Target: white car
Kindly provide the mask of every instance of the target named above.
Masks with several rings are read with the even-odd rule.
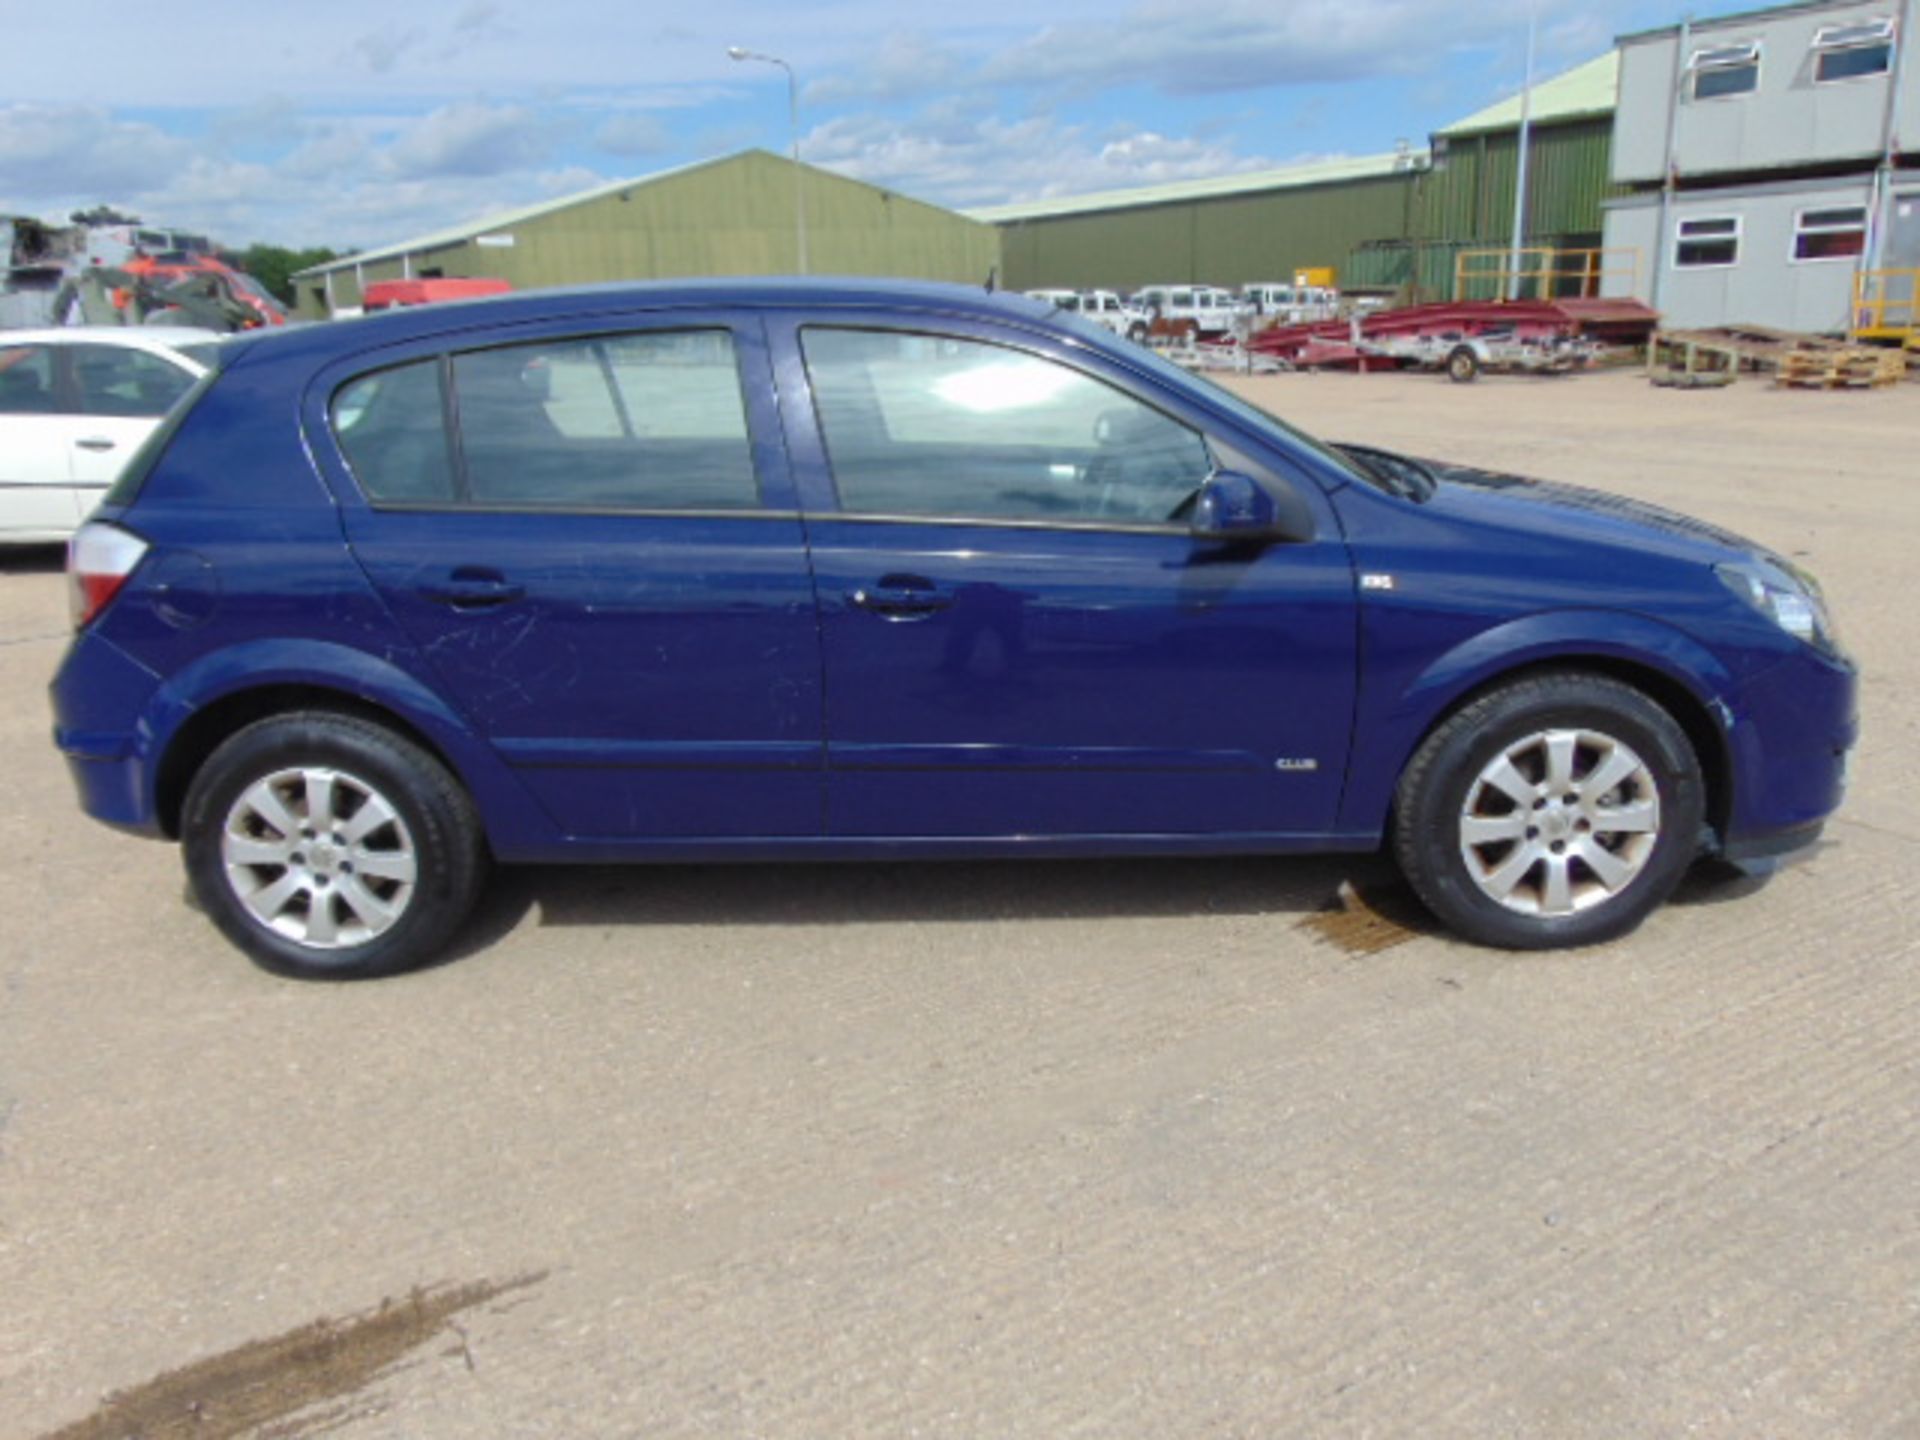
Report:
[[[219,334],[193,327],[85,327],[0,331],[0,544],[54,542],[71,535],[168,410],[214,365]]]

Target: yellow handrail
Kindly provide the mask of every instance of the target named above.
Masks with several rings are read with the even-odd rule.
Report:
[[[1849,339],[1890,339],[1903,340],[1920,335],[1920,268],[1864,269],[1856,272],[1849,329]]]
[[[1615,246],[1578,248],[1526,247],[1516,253],[1506,248],[1466,250],[1456,256],[1454,300],[1521,298],[1527,299],[1592,298],[1601,294],[1605,282],[1624,276],[1625,286],[1616,287],[1617,293],[1634,294],[1641,260],[1638,247]]]

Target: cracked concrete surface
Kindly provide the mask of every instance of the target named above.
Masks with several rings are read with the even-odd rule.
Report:
[[[1695,884],[1630,940],[1587,953],[1519,957],[1457,946],[1384,903],[1328,920],[1342,885],[1383,894],[1378,864],[1321,859],[552,872],[504,876],[462,958],[392,983],[293,985],[252,970],[184,901],[176,855],[85,822],[45,732],[65,596],[50,559],[0,558],[0,1112],[0,1437],[30,1440],[99,1413],[104,1398],[388,1297],[444,1284],[546,1271],[510,1308],[469,1311],[458,1338],[377,1372],[335,1417],[340,1436],[955,1436],[1890,1437],[1920,1434],[1920,932],[1911,876],[1920,794],[1920,651],[1912,643],[1920,384],[1877,393],[1669,392],[1622,373],[1563,380],[1284,376],[1240,388],[1319,433],[1610,487],[1722,522],[1797,557],[1823,577],[1866,677],[1854,789],[1824,848],[1759,888]]]

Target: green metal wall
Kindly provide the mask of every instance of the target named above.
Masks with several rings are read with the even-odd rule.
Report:
[[[1446,138],[1445,153],[1431,170],[1297,189],[1003,223],[1007,287],[1134,288],[1154,282],[1201,281],[1224,285],[1286,279],[1300,266],[1333,265],[1345,287],[1403,289],[1424,299],[1451,295],[1455,257],[1460,250],[1506,244],[1510,238],[1518,153],[1516,128]],[[1528,244],[1598,245],[1603,200],[1623,191],[1608,182],[1611,117],[1533,127],[1530,138]]]
[[[789,161],[768,152],[752,152],[510,225],[512,247],[482,247],[470,241],[410,256],[414,276],[433,269],[448,277],[498,277],[520,289],[615,280],[796,272],[798,265],[793,169]],[[816,274],[893,276],[983,283],[1000,261],[1000,238],[993,226],[811,167],[803,167],[810,271]],[[353,267],[332,274],[335,307],[359,305],[361,290]],[[316,317],[327,313],[316,297],[326,282],[310,275],[297,281],[300,314]],[[403,278],[406,266],[397,258],[363,266],[365,281]]]
[[[1511,234],[1518,151],[1517,128],[1435,138],[1445,143],[1423,181],[1418,233],[1404,238],[1420,241],[1447,241],[1475,244],[1506,244]],[[1612,126],[1611,116],[1533,128],[1530,135],[1527,233],[1545,237],[1598,236],[1602,229],[1601,201],[1624,192],[1608,179]]]
[[[1133,289],[1156,282],[1204,282],[1223,285],[1288,280],[1298,267],[1342,266],[1350,249],[1369,238],[1402,236],[1409,220],[1410,176],[1401,174],[1308,187],[1158,204],[1147,207],[1006,222],[1001,227],[1007,289],[1060,287]]]

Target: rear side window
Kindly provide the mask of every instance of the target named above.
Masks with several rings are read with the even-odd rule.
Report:
[[[756,508],[759,490],[732,336],[723,329],[623,334],[499,347],[418,361],[361,377],[335,392],[332,425],[355,477],[374,502],[435,505],[462,504],[505,509],[611,509],[697,511]],[[448,443],[448,412],[453,414],[458,445]]]
[[[70,348],[80,413],[99,416],[135,418],[157,418],[165,414],[192,386],[195,376],[177,364],[144,351],[116,346],[81,344]]]
[[[358,481],[372,500],[403,504],[450,503],[455,497],[454,474],[446,435],[439,360],[427,359],[380,371],[348,383],[335,394],[331,419],[342,450]]]
[[[455,356],[452,368],[462,456],[475,504],[527,508],[598,508],[694,510],[754,508],[760,502],[732,337],[725,331],[703,330],[619,335],[498,348]]]

